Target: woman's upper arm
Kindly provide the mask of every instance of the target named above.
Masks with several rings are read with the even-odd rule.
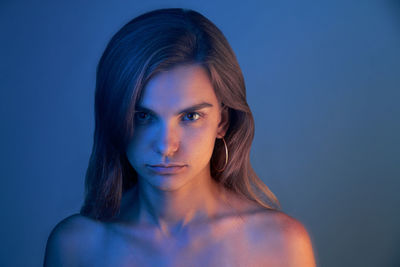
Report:
[[[47,241],[44,262],[44,267],[61,266],[80,266],[84,258],[93,248],[89,245],[87,241],[93,238],[88,238],[90,234],[89,230],[90,230],[88,219],[78,214],[77,215],[73,215],[63,220],[56,225],[50,234]]]

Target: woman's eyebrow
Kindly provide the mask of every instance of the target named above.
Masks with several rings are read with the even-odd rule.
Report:
[[[186,108],[182,110],[175,114],[178,115],[187,112],[197,110],[204,108],[211,107],[213,107],[213,105],[209,103],[205,102],[201,102],[203,103],[196,104]],[[154,114],[158,114],[156,112],[147,107],[141,105],[137,105],[136,108],[137,110],[141,110],[149,112]]]

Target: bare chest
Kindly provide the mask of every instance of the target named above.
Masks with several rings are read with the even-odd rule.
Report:
[[[103,266],[180,266],[245,266],[244,264],[254,260],[254,252],[240,244],[241,248],[240,250],[235,243],[228,242],[224,242],[204,244],[200,244],[200,240],[193,240],[193,243],[185,245],[181,244],[166,244],[162,247],[156,246],[152,244],[143,244],[140,246],[137,244],[115,243],[109,244],[103,254]]]
[[[154,236],[145,231],[129,232],[109,232],[103,243],[91,258],[91,263],[95,262],[97,266],[124,266],[128,267],[139,266],[164,266],[168,267],[191,266],[279,266],[284,266],[279,264],[277,256],[279,252],[274,236],[259,232],[257,228],[251,229],[240,224],[231,222],[231,224],[225,224],[215,228],[211,231],[204,230],[189,234],[180,235],[176,238],[165,239],[161,241]]]

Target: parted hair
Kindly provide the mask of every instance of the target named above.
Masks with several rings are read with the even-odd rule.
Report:
[[[250,164],[250,150],[255,131],[254,120],[246,99],[246,90],[243,76],[234,52],[223,34],[214,23],[198,12],[189,9],[175,8],[166,8],[149,11],[135,18],[122,27],[110,40],[98,63],[96,75],[95,102],[95,127],[93,145],[85,179],[85,198],[80,213],[91,218],[104,221],[111,219],[119,213],[122,195],[137,183],[137,174],[128,161],[125,150],[135,130],[134,123],[135,107],[142,94],[146,83],[156,74],[182,64],[198,64],[206,70],[216,95],[222,106],[228,109],[229,125],[224,137],[229,151],[229,160],[223,172],[217,172],[225,163],[225,149],[222,141],[215,142],[210,165],[212,178],[228,189],[257,203],[267,209],[281,209],[280,203],[277,198],[257,175]]]

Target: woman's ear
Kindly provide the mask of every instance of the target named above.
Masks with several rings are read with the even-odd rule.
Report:
[[[224,137],[229,126],[229,108],[226,106],[222,106],[221,113],[221,119],[218,125],[217,134],[217,138],[222,138]]]

